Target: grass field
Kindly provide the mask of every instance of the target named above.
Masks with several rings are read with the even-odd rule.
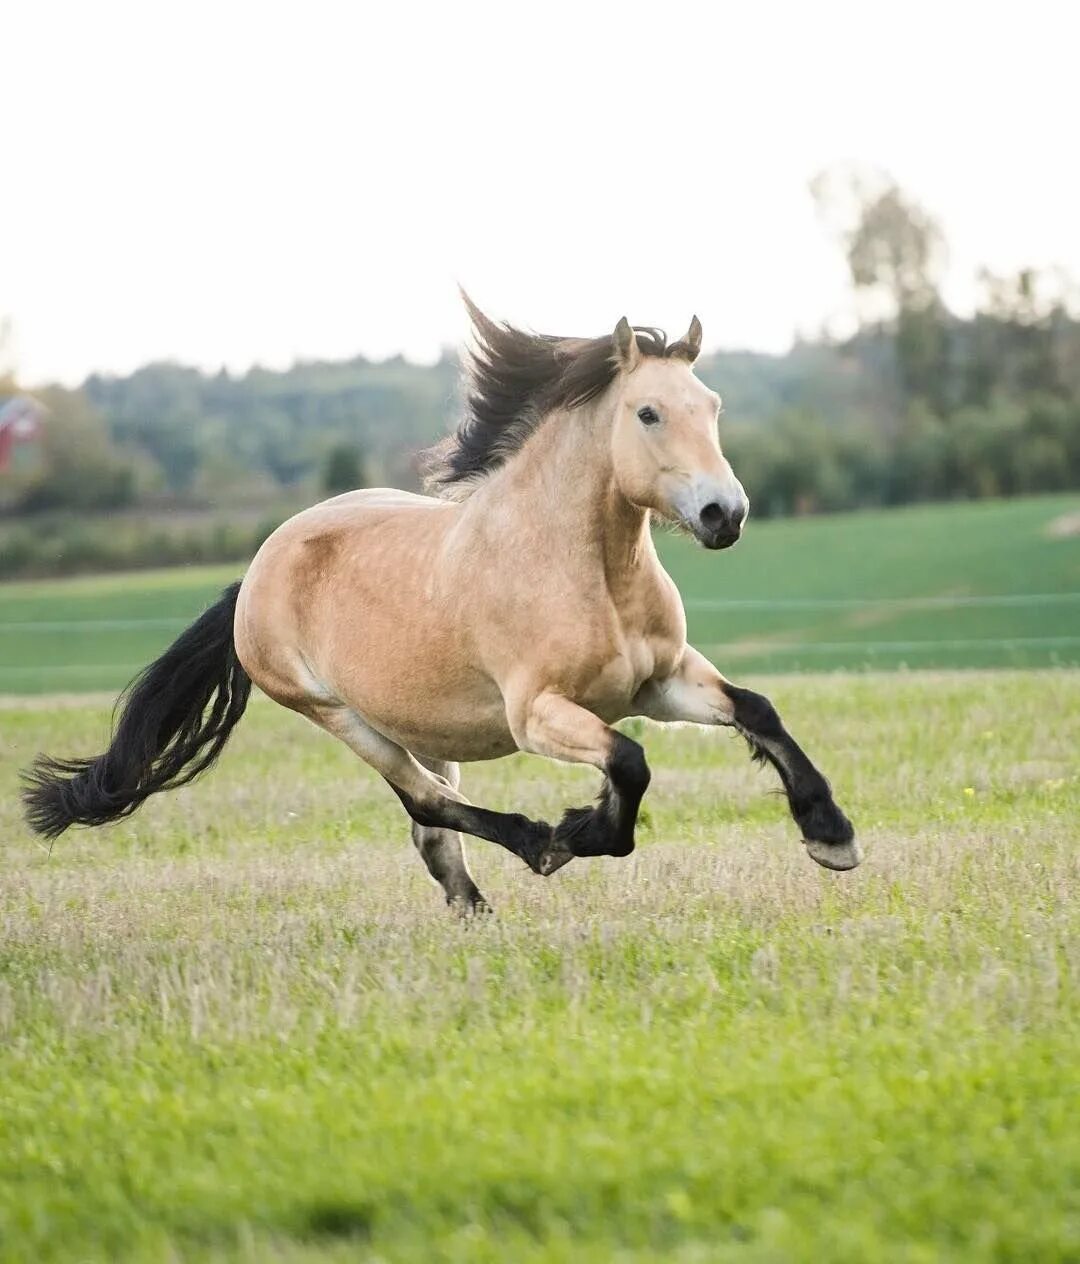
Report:
[[[0,1258],[9,1261],[317,1261],[610,1264],[812,1261],[1063,1261],[1080,1259],[1080,951],[1078,947],[1080,671],[777,678],[767,687],[792,728],[818,758],[862,832],[868,863],[847,876],[823,872],[806,858],[768,775],[750,765],[740,741],[720,731],[640,729],[655,770],[637,854],[625,861],[575,862],[545,882],[484,843],[471,846],[474,869],[499,916],[456,923],[423,875],[396,800],[341,747],[270,704],[255,702],[215,774],[112,829],[63,837],[48,857],[18,822],[15,771],[35,750],[91,751],[105,738],[108,699],[9,700],[0,711]],[[520,758],[466,771],[473,800],[546,816],[593,793],[591,774]],[[126,598],[156,612],[185,591],[155,579]],[[85,610],[114,608],[97,584],[67,591]]]
[[[672,536],[660,536],[662,550],[687,602],[691,637],[729,674],[884,667],[1037,666],[1080,664],[1080,533],[1055,532],[1055,525],[1080,513],[1080,497],[1055,496],[1013,501],[914,507],[891,511],[751,524],[740,546],[718,557]],[[243,566],[0,585],[0,694],[117,689],[169,642]]]

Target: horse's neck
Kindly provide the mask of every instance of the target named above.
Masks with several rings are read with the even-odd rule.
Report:
[[[599,572],[617,600],[622,588],[636,582],[643,572],[659,565],[651,539],[648,512],[629,503],[616,486],[611,453],[611,416],[602,404],[547,419],[492,481],[491,492],[500,514],[522,532],[545,538],[556,562],[564,557],[569,565]]]

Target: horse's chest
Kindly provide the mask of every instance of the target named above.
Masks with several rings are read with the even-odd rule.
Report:
[[[600,664],[579,701],[596,715],[610,723],[631,713],[634,699],[644,684],[655,677],[667,677],[674,669],[677,657],[677,646],[667,638],[643,635],[626,636],[617,652]]]

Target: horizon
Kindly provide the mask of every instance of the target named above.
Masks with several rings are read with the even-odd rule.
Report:
[[[93,370],[77,381],[63,381],[57,378],[26,382],[17,379],[18,394],[32,395],[36,391],[58,386],[74,390],[92,379],[113,380],[127,378],[144,369],[171,368],[194,371],[207,378],[223,375],[232,380],[239,380],[256,373],[284,374],[296,370],[317,367],[335,367],[358,364],[374,368],[401,362],[411,368],[428,369],[436,367],[446,359],[463,351],[469,338],[467,334],[456,344],[445,343],[433,358],[421,358],[404,351],[392,351],[376,358],[360,352],[333,357],[317,356],[299,358],[280,365],[270,365],[259,361],[233,368],[225,364],[202,365],[172,357],[144,361],[127,371]],[[703,346],[698,362],[714,356],[753,356],[765,359],[782,359],[793,351],[800,342],[796,337],[788,348],[777,351],[740,346]],[[671,340],[674,331],[664,330]]]
[[[602,5],[583,13],[562,2],[515,21],[487,1],[418,19],[415,9],[366,15],[329,3],[267,11],[250,4],[154,9],[114,1],[89,12],[44,3],[14,15],[9,94],[24,111],[8,156],[14,179],[0,234],[0,316],[13,320],[13,363],[23,386],[125,375],[147,363],[171,362],[233,375],[312,362],[395,357],[426,365],[463,342],[467,324],[455,288],[459,280],[491,315],[550,333],[598,335],[620,318],[682,330],[696,311],[705,325],[705,348],[784,354],[797,339],[851,326],[853,311],[842,253],[816,214],[807,184],[819,170],[856,161],[884,169],[941,223],[951,254],[942,297],[957,314],[970,313],[980,264],[999,272],[1058,265],[1080,275],[1080,191],[1071,173],[1071,57],[1080,18],[1041,1],[1025,7],[1022,28],[1009,13],[958,14],[915,3],[884,42],[862,5],[831,2],[812,12],[776,2],[737,16],[691,5],[678,25],[639,21],[642,8]]]

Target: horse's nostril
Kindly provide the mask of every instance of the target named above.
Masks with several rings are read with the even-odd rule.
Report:
[[[714,529],[726,526],[728,522],[728,513],[718,502],[711,502],[703,507],[700,512],[700,519],[705,528]]]

